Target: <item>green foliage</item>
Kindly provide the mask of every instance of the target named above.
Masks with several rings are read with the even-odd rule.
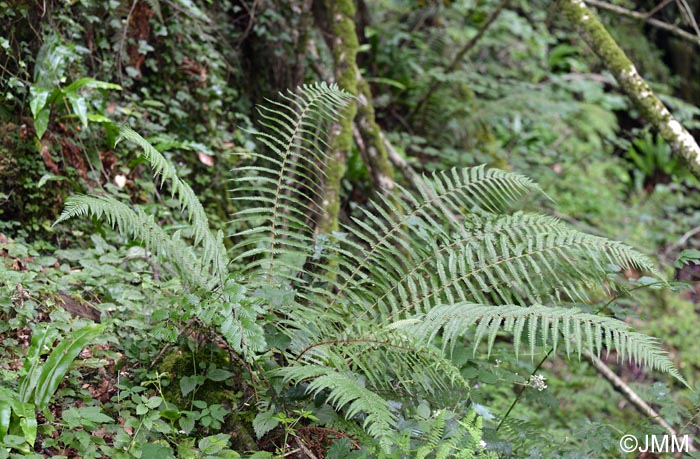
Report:
[[[30,97],[29,104],[34,121],[36,137],[40,140],[47,130],[52,109],[57,105],[70,106],[73,115],[77,117],[85,128],[89,125],[87,121],[112,123],[108,118],[100,114],[88,113],[89,100],[78,91],[84,89],[115,90],[123,89],[118,85],[96,80],[92,78],[81,78],[62,88],[61,84],[65,79],[66,68],[72,60],[76,58],[75,50],[63,45],[57,35],[50,35],[38,52],[34,75],[34,84],[29,87]]]
[[[35,406],[30,403],[22,402],[17,393],[6,388],[0,386],[0,395],[2,395],[2,401],[0,401],[0,454],[7,454],[10,449],[16,449],[27,454],[31,449],[35,442],[37,434],[37,422],[35,412]]]
[[[271,351],[284,364],[267,372],[267,377],[281,380],[268,389],[291,383],[360,424],[387,454],[400,444],[396,423],[421,399],[440,407],[442,397],[470,390],[453,359],[456,348],[469,345],[478,358],[481,339],[488,340],[486,355],[490,355],[500,330],[512,332],[515,359],[519,357],[521,341],[527,339],[532,357],[540,346],[566,349],[566,354],[588,352],[599,355],[604,347],[647,367],[664,371],[684,381],[655,340],[633,331],[618,319],[578,311],[570,304],[587,300],[589,289],[611,281],[609,270],[634,269],[656,273],[649,259],[624,245],[574,231],[553,218],[519,212],[509,213],[509,208],[539,187],[521,175],[481,167],[431,174],[417,194],[402,190],[394,197],[382,199],[340,233],[317,237],[308,218],[318,217],[321,197],[315,184],[322,175],[324,122],[333,120],[348,96],[336,87],[316,84],[282,96],[287,103],[260,110],[265,130],[258,138],[272,153],[252,155],[260,162],[241,168],[235,193],[239,203],[253,203],[237,212],[236,261],[245,264],[238,281],[227,273],[228,257],[219,237],[213,237],[198,199],[161,155],[135,132],[123,127],[122,136],[138,144],[157,175],[167,182],[190,224],[183,234],[194,242],[190,248],[177,232],[170,236],[145,215],[107,197],[78,197],[69,201],[60,221],[79,215],[103,216],[115,227],[144,241],[147,249],[168,259],[182,279],[204,279],[191,283],[196,315],[206,324],[216,326],[234,350],[251,362],[264,362]],[[435,450],[440,458],[452,455],[463,437],[469,446],[459,449],[470,458],[481,423],[465,411],[461,429]],[[259,436],[283,422],[289,435],[289,423],[271,407],[253,423]],[[430,429],[434,443],[443,430],[439,416]],[[277,330],[277,349],[268,345],[271,328]],[[184,395],[195,388],[184,378],[179,382]]]
[[[661,375],[634,366],[639,361],[692,379],[698,368],[693,285],[673,281],[665,291],[654,266],[679,279],[696,279],[697,244],[692,229],[700,225],[696,184],[669,155],[669,147],[647,133],[642,120],[576,34],[564,27],[548,1],[510,2],[460,64],[451,65],[460,48],[471,40],[501,0],[359,2],[357,19],[361,74],[371,84],[377,118],[383,130],[415,169],[428,172],[427,187],[368,203],[362,145],[353,150],[341,213],[346,225],[334,234],[316,234],[327,128],[333,116],[300,110],[311,91],[286,93],[256,115],[250,109],[262,96],[324,74],[332,59],[302,2],[245,1],[81,2],[4,2],[0,14],[8,30],[0,39],[2,91],[0,143],[0,430],[14,456],[151,457],[281,457],[304,445],[316,455],[332,458],[483,457],[618,457],[620,431],[644,435],[659,429],[639,416],[579,354],[591,352],[619,362],[613,369],[676,428],[697,416],[698,400]],[[45,321],[67,338],[79,327],[65,310],[67,297],[93,309],[104,323],[103,339],[68,370],[45,412],[48,421],[33,425],[34,407],[22,403],[17,389],[30,331]],[[676,91],[690,104],[666,95],[662,99],[685,127],[697,127],[691,47],[602,11],[600,15],[656,91]],[[51,226],[69,194],[76,194],[63,215],[97,217]],[[649,259],[626,247],[579,231],[619,239],[644,250]],[[654,16],[677,24],[677,10],[668,6]],[[518,172],[514,174],[472,167],[481,163]],[[250,129],[252,117],[263,122],[261,138]],[[521,211],[520,207],[558,216],[562,221]],[[648,335],[663,338],[666,355]],[[534,387],[545,376],[547,391]],[[99,221],[117,226],[117,235]],[[26,439],[36,437],[34,453]]]
[[[627,156],[635,166],[633,171],[634,181],[637,190],[647,187],[653,188],[656,184],[674,181],[679,183],[685,180],[689,183],[697,183],[697,179],[684,167],[680,159],[671,155],[671,150],[668,144],[659,136],[654,136],[646,130],[641,136],[633,140],[627,151]]]
[[[15,392],[0,386],[0,393],[3,397],[0,401],[0,454],[3,448],[14,448],[27,454],[33,448],[37,435],[37,422],[34,410],[45,410],[79,352],[103,330],[102,326],[88,325],[73,332],[69,338],[63,340],[51,352],[45,362],[41,363],[39,359],[53,344],[59,334],[56,329],[48,327],[36,328],[32,336],[32,341],[24,361],[23,373],[19,383],[19,390]]]
[[[40,410],[45,409],[78,353],[102,331],[103,327],[95,325],[88,325],[75,331],[69,340],[62,340],[60,344],[54,348],[49,356],[43,364],[39,364],[39,358],[56,337],[57,333],[51,329],[41,330],[35,330],[25,363],[29,367],[20,380],[19,395],[23,402],[32,403]]]

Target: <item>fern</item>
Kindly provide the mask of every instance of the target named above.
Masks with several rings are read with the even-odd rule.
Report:
[[[323,180],[323,169],[319,168],[326,160],[324,140],[322,136],[323,126],[335,120],[339,111],[348,101],[351,96],[334,85],[319,84],[300,88],[298,96],[291,93],[279,95],[288,105],[277,102],[270,102],[272,108],[260,107],[259,111],[263,125],[268,131],[258,135],[258,140],[272,152],[270,157],[255,152],[253,156],[268,164],[254,164],[239,169],[240,176],[235,181],[238,201],[256,203],[256,207],[242,209],[233,216],[243,227],[250,227],[233,236],[242,239],[236,248],[240,251],[237,260],[248,258],[254,260],[247,264],[248,277],[260,283],[274,284],[277,279],[293,280],[302,266],[293,260],[305,260],[309,247],[314,245],[313,232],[306,221],[309,216],[318,216],[320,198],[315,185]]]
[[[195,311],[200,320],[217,328],[234,350],[252,361],[270,358],[271,391],[289,383],[298,385],[358,422],[388,450],[401,414],[393,401],[408,409],[418,400],[426,399],[438,404],[443,397],[468,398],[469,386],[451,358],[455,346],[470,345],[476,355],[483,340],[489,355],[499,332],[511,332],[516,358],[522,353],[521,342],[527,337],[531,356],[539,344],[577,355],[587,351],[599,356],[603,349],[616,350],[620,360],[631,360],[685,381],[654,339],[635,332],[618,319],[585,313],[571,306],[609,288],[609,265],[657,274],[649,258],[622,244],[579,232],[548,216],[512,211],[523,199],[542,190],[526,176],[479,166],[424,176],[425,187],[414,193],[398,187],[395,195],[378,200],[336,234],[317,235],[314,227],[321,211],[327,129],[352,97],[334,85],[314,84],[281,95],[281,101],[260,109],[263,131],[258,134],[258,143],[269,151],[252,153],[253,162],[237,170],[235,198],[240,207],[233,218],[240,231],[234,235],[233,260],[242,267],[236,277],[230,274],[222,237],[211,233],[201,203],[164,157],[137,133],[122,127],[120,136],[138,145],[159,179],[167,183],[189,221],[189,230],[171,235],[159,227],[152,217],[108,197],[72,197],[59,221],[86,214],[105,219],[120,231],[144,242],[150,250],[171,262],[176,272],[202,296]],[[437,457],[473,457],[480,439],[481,421],[472,412],[448,437],[438,422],[429,437]],[[270,349],[264,336],[281,332],[288,338],[281,349]]]
[[[574,302],[588,302],[590,289],[606,289],[610,264],[658,275],[649,258],[622,244],[573,230],[552,217],[518,212],[508,210],[529,194],[542,192],[536,184],[522,175],[479,167],[437,173],[424,177],[426,186],[414,194],[398,186],[398,193],[367,208],[338,234],[317,237],[312,230],[322,197],[314,185],[323,178],[324,144],[315,127],[334,118],[347,99],[334,88],[320,85],[282,96],[289,105],[260,110],[269,131],[259,138],[271,151],[271,156],[255,155],[261,163],[242,168],[237,191],[241,203],[255,201],[256,205],[239,211],[235,220],[245,228],[238,235],[237,260],[245,263],[246,274],[263,299],[285,291],[287,300],[266,306],[280,317],[274,324],[291,339],[286,351],[287,366],[279,371],[286,382],[306,383],[308,391],[317,394],[325,390],[334,395],[327,400],[337,408],[365,413],[367,431],[383,437],[396,418],[385,410],[373,411],[373,395],[392,391],[394,397],[436,397],[442,392],[470,390],[449,358],[449,350],[467,339],[477,352],[479,342],[486,338],[488,354],[500,330],[514,334],[514,352],[519,357],[522,338],[527,333],[532,355],[537,342],[580,355],[585,350],[599,355],[603,348],[616,350],[621,359],[627,358],[683,380],[655,340],[633,331],[616,319],[583,313],[569,307]],[[433,347],[437,337],[442,336],[442,348]],[[365,382],[360,392],[357,387],[359,377]]]
[[[202,249],[201,262],[219,281],[222,285],[227,273],[228,260],[226,256],[226,250],[223,244],[223,232],[219,231],[215,236],[209,229],[208,218],[201,203],[189,185],[179,178],[172,164],[146,140],[127,126],[121,126],[119,130],[120,135],[117,141],[126,140],[133,142],[142,149],[143,155],[150,165],[154,172],[154,177],[169,182],[171,194],[176,197],[181,209],[190,222],[195,245],[201,245]]]
[[[85,216],[93,216],[99,219],[104,219],[122,234],[130,236],[134,239],[142,241],[148,250],[173,263],[177,272],[186,283],[192,287],[211,288],[212,282],[217,283],[218,276],[212,277],[212,273],[207,272],[203,261],[197,257],[191,246],[182,240],[179,233],[172,235],[167,234],[155,221],[154,216],[149,216],[139,209],[135,210],[109,196],[91,196],[79,195],[70,198],[67,202],[64,211],[54,224],[60,223],[71,218]],[[225,266],[223,259],[220,265]]]
[[[259,311],[254,304],[241,298],[243,290],[228,274],[229,259],[223,243],[223,233],[219,230],[215,235],[209,228],[208,218],[201,203],[189,185],[180,179],[171,163],[146,140],[128,127],[121,125],[119,140],[131,141],[141,148],[143,157],[147,160],[154,172],[154,177],[168,183],[171,193],[177,200],[190,225],[185,229],[169,234],[158,225],[153,216],[146,215],[141,209],[135,209],[108,196],[74,196],[67,201],[65,209],[54,225],[75,217],[90,216],[103,219],[122,234],[143,242],[147,249],[171,264],[174,272],[181,279],[188,290],[209,295],[204,301],[199,301],[194,311],[203,323],[217,328],[233,349],[250,360],[255,353],[263,351],[265,347],[264,332],[261,326],[256,322]]]
[[[228,260],[223,242],[223,234],[220,230],[215,236],[209,229],[208,218],[197,196],[188,184],[180,179],[171,163],[146,140],[127,126],[120,126],[117,143],[122,140],[128,140],[141,147],[143,156],[148,162],[153,170],[155,178],[169,182],[170,189],[190,223],[190,232],[195,245],[202,245],[202,255],[197,259],[189,248],[179,240],[180,233],[170,237],[156,224],[152,216],[147,216],[140,210],[136,211],[108,196],[76,196],[69,199],[63,212],[54,225],[74,217],[91,215],[99,218],[103,218],[123,234],[131,234],[134,238],[145,242],[146,246],[174,262],[180,268],[179,273],[196,285],[205,288],[211,288],[213,282],[217,282],[221,288],[227,275]]]
[[[486,451],[482,439],[482,418],[478,416],[474,410],[470,410],[462,419],[450,419],[450,427],[447,422],[448,412],[440,411],[432,422],[430,431],[421,438],[422,445],[416,450],[415,459],[424,459],[430,455],[436,458],[446,458],[450,457],[470,459],[478,457],[483,458],[497,457]]]
[[[490,356],[497,333],[501,330],[513,333],[515,356],[519,355],[519,345],[525,334],[530,344],[529,354],[534,357],[536,344],[540,337],[542,343],[551,344],[555,352],[562,341],[568,357],[574,351],[578,353],[579,359],[584,349],[600,357],[603,349],[616,349],[620,361],[627,359],[672,375],[687,385],[684,379],[674,367],[672,362],[660,349],[656,339],[631,331],[625,323],[615,319],[581,312],[574,308],[556,308],[539,305],[528,307],[509,305],[497,306],[474,304],[458,304],[434,307],[425,317],[403,325],[418,339],[430,343],[440,334],[444,347],[453,346],[475,325],[474,354],[483,339],[487,339],[487,351]]]
[[[311,379],[307,391],[315,395],[328,390],[327,398],[330,403],[339,407],[347,406],[346,416],[350,418],[364,414],[365,418],[363,424],[369,434],[379,439],[383,447],[388,448],[388,441],[393,431],[392,427],[397,419],[396,414],[392,412],[387,401],[375,393],[367,389],[360,384],[358,375],[347,372],[339,372],[322,365],[306,365],[304,366],[290,366],[280,369],[276,372],[284,378],[285,383],[292,381],[296,383]]]

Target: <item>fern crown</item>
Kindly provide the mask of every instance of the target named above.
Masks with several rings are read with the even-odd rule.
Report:
[[[275,348],[284,363],[270,373],[284,383],[301,384],[309,394],[324,394],[325,400],[351,418],[361,419],[365,430],[387,447],[399,415],[385,395],[388,390],[394,400],[468,393],[469,385],[450,356],[457,346],[470,346],[475,355],[490,354],[500,333],[511,333],[515,355],[523,354],[523,341],[532,357],[541,345],[576,355],[614,349],[621,359],[629,359],[684,380],[655,340],[633,331],[618,319],[584,312],[573,305],[590,301],[592,291],[605,289],[610,265],[657,274],[651,261],[626,245],[575,231],[552,217],[511,210],[527,196],[542,190],[526,176],[479,166],[424,175],[425,186],[413,191],[398,187],[394,195],[377,199],[371,207],[363,210],[340,232],[328,235],[314,234],[314,222],[321,213],[323,171],[327,158],[326,134],[351,97],[336,86],[321,83],[302,87],[259,109],[263,129],[256,138],[267,151],[251,153],[252,161],[235,171],[236,227],[231,259],[224,248],[222,233],[212,234],[202,207],[191,188],[177,176],[173,167],[144,138],[123,126],[120,136],[138,146],[160,180],[167,182],[189,220],[190,228],[170,235],[145,213],[105,196],[72,197],[58,221],[87,214],[103,218],[122,232],[145,242],[148,248],[168,261],[191,289],[215,293],[196,310],[205,323],[216,326],[232,346],[252,362],[271,350],[262,325],[272,326],[287,341],[282,349]],[[474,418],[466,415],[463,432],[474,428]],[[229,272],[231,262],[241,268],[236,279]]]

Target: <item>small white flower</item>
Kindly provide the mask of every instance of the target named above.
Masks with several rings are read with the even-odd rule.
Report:
[[[528,384],[529,385],[539,391],[543,391],[544,390],[548,387],[545,383],[546,378],[544,376],[540,375],[531,375]]]
[[[487,444],[484,440],[480,440],[479,444],[481,448],[485,448],[487,445]]]

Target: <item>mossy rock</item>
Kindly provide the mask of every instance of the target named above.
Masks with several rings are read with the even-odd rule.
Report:
[[[241,411],[242,399],[248,391],[240,376],[245,372],[243,368],[232,366],[227,355],[218,347],[211,345],[197,351],[183,350],[179,349],[165,356],[158,368],[159,373],[165,373],[171,382],[163,391],[167,403],[176,405],[180,410],[190,410],[192,400],[200,400],[206,402],[207,406],[222,405],[229,413],[220,431],[231,435],[231,445],[234,450],[249,451],[257,449],[251,422],[254,415],[254,411]],[[194,384],[192,376],[203,376],[193,391],[183,395],[183,387],[185,392]],[[227,377],[227,372],[233,375]]]

